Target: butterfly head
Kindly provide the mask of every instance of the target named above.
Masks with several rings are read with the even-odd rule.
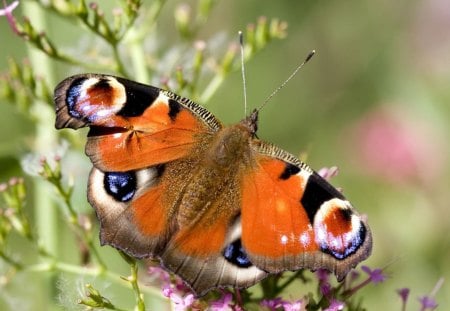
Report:
[[[259,110],[256,109],[252,111],[252,113],[243,120],[242,119],[241,124],[245,126],[245,128],[247,128],[252,137],[256,137],[256,133],[258,128],[258,120]]]

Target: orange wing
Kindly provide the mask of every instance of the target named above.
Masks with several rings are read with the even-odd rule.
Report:
[[[245,172],[242,179],[241,195],[242,199],[242,242],[251,262],[259,268],[272,273],[289,270],[325,268],[335,273],[341,280],[349,270],[358,263],[369,256],[371,249],[371,234],[367,225],[341,193],[308,167],[293,156],[284,151],[273,146],[261,143],[254,155],[254,165]]]
[[[90,158],[95,167],[103,171],[127,171],[148,167],[178,159],[188,155],[196,144],[200,144],[221,127],[220,122],[203,108],[189,100],[180,97],[170,92],[124,79],[105,75],[91,74],[84,74],[68,78],[59,84],[55,90],[55,99],[57,115],[56,128],[70,127],[75,129],[86,126],[90,127],[88,142],[86,146],[86,153]]]
[[[167,241],[171,223],[167,220],[168,208],[162,204],[164,190],[157,167],[153,167],[135,171],[123,172],[103,172],[94,167],[90,173],[88,189],[88,200],[95,210],[101,226],[100,234],[101,244],[109,244],[136,257],[155,257]]]

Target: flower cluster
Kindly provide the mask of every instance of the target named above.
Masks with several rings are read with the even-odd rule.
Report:
[[[257,297],[246,290],[238,290],[232,291],[224,290],[216,291],[197,300],[188,287],[177,277],[171,275],[161,268],[154,266],[149,267],[148,272],[153,284],[159,286],[164,296],[170,300],[174,310],[178,311],[199,310],[224,311],[230,310],[245,310],[255,308],[271,311],[295,311],[318,310],[330,311],[351,310],[365,310],[359,302],[355,302],[355,295],[363,288],[371,284],[376,285],[386,281],[386,276],[382,269],[377,268],[373,269],[363,265],[359,270],[352,270],[342,283],[333,283],[328,270],[320,269],[315,272],[312,280],[305,279],[301,274],[295,275],[294,279],[305,283],[312,281],[317,282],[317,298],[312,293],[298,294],[296,299],[286,299],[283,294],[284,286],[276,283],[282,279],[279,275],[270,277],[262,282],[275,281],[272,293],[265,292],[262,296]],[[440,279],[431,293],[418,298],[420,305],[420,311],[430,311],[436,309],[438,305],[433,297],[442,285],[444,279]],[[397,291],[402,301],[401,311],[405,311],[410,291],[407,287]],[[270,296],[274,298],[266,298]]]
[[[331,311],[337,311],[345,309],[352,310],[360,310],[353,302],[354,295],[362,288],[370,284],[382,283],[386,278],[381,269],[372,269],[366,266],[360,267],[366,276],[358,282],[361,277],[361,273],[354,270],[343,283],[332,284],[329,271],[320,269],[313,275],[318,287],[318,297],[314,297],[311,293],[299,294],[296,299],[285,299],[283,290],[293,281],[308,282],[313,281],[306,278],[301,273],[296,273],[283,282],[284,278],[280,275],[272,276],[261,282],[264,289],[264,284],[271,283],[267,288],[271,288],[270,292],[266,289],[259,298],[250,291],[244,289],[231,291],[222,289],[215,291],[200,299],[196,299],[192,292],[179,278],[172,276],[160,267],[151,266],[148,271],[153,284],[157,284],[161,289],[164,296],[170,299],[174,309],[178,311],[191,310],[212,310],[216,311],[235,310],[245,310],[257,306],[263,310],[277,311],[281,310],[290,311],[322,310]]]

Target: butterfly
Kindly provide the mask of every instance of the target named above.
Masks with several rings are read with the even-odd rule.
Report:
[[[100,241],[102,245],[108,244],[134,257],[158,259],[163,267],[179,276],[200,296],[217,287],[249,287],[269,275],[291,270],[323,268],[333,272],[340,281],[355,266],[370,255],[372,246],[371,232],[365,219],[358,214],[347,199],[324,179],[295,156],[257,137],[258,109],[236,124],[226,126],[203,107],[171,92],[114,76],[98,74],[80,74],[65,79],[55,88],[56,129],[89,127],[85,152],[93,164],[88,183],[88,200],[95,210],[100,226]]]

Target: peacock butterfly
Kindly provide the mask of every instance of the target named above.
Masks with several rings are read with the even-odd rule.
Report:
[[[225,126],[206,109],[190,100],[165,90],[117,77],[99,74],[80,74],[65,79],[55,89],[56,129],[90,127],[85,151],[93,164],[88,183],[88,201],[94,208],[101,225],[100,240],[102,245],[108,244],[137,258],[157,258],[166,269],[178,275],[200,296],[217,287],[249,287],[270,274],[290,270],[323,268],[333,272],[340,281],[356,265],[370,255],[372,246],[371,232],[364,218],[360,217],[343,195],[298,158],[272,144],[256,138],[258,110],[254,110],[250,115],[237,124]]]

